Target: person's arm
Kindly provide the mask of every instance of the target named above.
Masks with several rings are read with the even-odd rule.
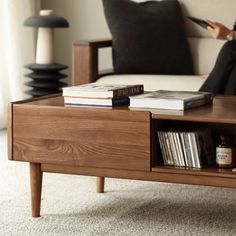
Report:
[[[232,32],[233,41],[234,40],[236,40],[236,32],[235,30],[233,31],[228,28],[222,24],[218,22],[213,22],[209,20],[207,22],[213,27],[207,27],[208,30],[214,38],[219,39],[225,40],[227,39],[227,35],[228,35]]]

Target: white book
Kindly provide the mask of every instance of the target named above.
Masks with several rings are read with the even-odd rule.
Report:
[[[206,104],[212,103],[213,98],[213,94],[208,92],[199,92],[179,91],[160,90],[152,92],[148,93],[145,93],[141,95],[133,96],[130,97],[130,107],[144,108],[165,109],[184,110]]]
[[[116,98],[127,97],[133,95],[142,94],[144,90],[143,85],[141,84],[130,85],[112,84],[106,85],[95,83],[90,83],[86,84],[74,86],[62,88],[63,94],[62,92],[62,96],[68,97],[72,97],[99,98]]]
[[[192,167],[195,168],[197,168],[197,164],[195,159],[193,147],[191,135],[191,132],[187,132],[188,141],[190,154],[191,156]]]
[[[198,168],[202,168],[200,160],[200,156],[199,156],[197,144],[196,139],[196,133],[194,132],[190,132],[190,135],[192,148],[194,160],[196,166],[194,167]]]
[[[64,103],[67,105],[78,105],[95,106],[110,106],[108,107],[116,106],[120,106],[129,105],[129,99],[128,97],[120,98],[112,99],[114,98],[92,98],[74,97],[64,97]]]

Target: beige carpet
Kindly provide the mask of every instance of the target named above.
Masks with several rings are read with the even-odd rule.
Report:
[[[0,135],[1,144],[0,171],[0,235],[6,236],[10,235],[31,236],[72,235],[82,235],[86,236],[99,235],[123,235],[133,235],[137,236],[146,235],[201,235],[224,236],[228,235],[232,236],[236,236],[236,190],[232,189],[156,183],[138,181],[107,179],[105,194],[97,194],[95,191],[95,178],[91,177],[53,174],[45,174],[43,183],[42,210],[41,209],[42,217],[37,219],[31,218],[30,211],[30,201],[28,164],[6,161],[5,139],[6,135]]]

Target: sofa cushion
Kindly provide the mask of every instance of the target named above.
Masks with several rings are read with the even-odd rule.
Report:
[[[109,75],[111,76],[106,76],[102,77],[97,80],[97,83],[102,84],[125,84],[129,85],[136,84],[143,84],[144,86],[144,90],[147,91],[153,91],[162,89],[165,90],[189,91],[198,91],[201,86],[205,80],[203,76],[199,76],[195,75],[196,76],[178,75]]]
[[[184,23],[180,6],[177,0],[151,1],[143,2],[139,3],[128,0],[103,0],[105,15],[110,30],[112,35],[113,43],[113,57],[114,73],[119,74],[193,74],[193,68],[192,59],[187,39],[186,40]]]

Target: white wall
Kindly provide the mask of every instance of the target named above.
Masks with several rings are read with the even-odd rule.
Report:
[[[53,9],[56,15],[63,16],[69,21],[70,25],[70,29],[55,29],[55,37],[54,39],[55,47],[54,51],[55,55],[54,57],[56,62],[62,63],[70,66],[70,70],[63,71],[69,75],[69,84],[71,80],[72,44],[74,41],[88,39],[111,38],[104,16],[102,4],[102,0],[42,0],[42,9]],[[111,52],[103,52],[101,68],[107,68],[111,66],[110,59],[108,62],[107,56]]]

